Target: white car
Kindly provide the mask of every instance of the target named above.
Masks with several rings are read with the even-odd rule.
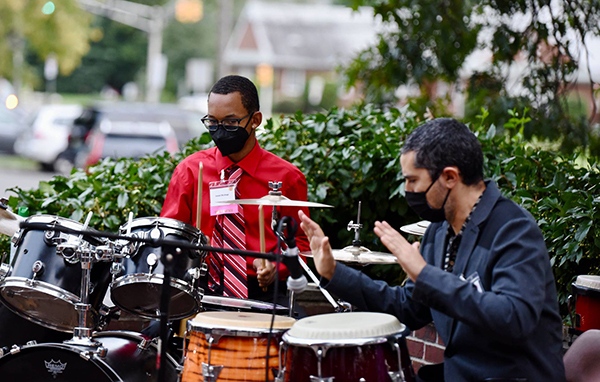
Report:
[[[14,147],[16,154],[32,159],[40,163],[43,170],[50,171],[55,171],[54,165],[57,158],[60,153],[67,148],[68,143],[68,139],[74,120],[81,115],[83,109],[81,105],[71,104],[50,104],[48,105],[43,105],[33,116],[27,129],[16,141]]]

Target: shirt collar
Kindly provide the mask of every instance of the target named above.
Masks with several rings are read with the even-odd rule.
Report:
[[[231,160],[228,156],[223,156],[220,151],[216,148],[216,161],[218,173],[220,174],[222,170],[226,169],[233,165],[237,165],[245,172],[253,177],[258,168],[259,163],[262,155],[262,149],[257,141],[252,149],[243,159],[236,163]]]

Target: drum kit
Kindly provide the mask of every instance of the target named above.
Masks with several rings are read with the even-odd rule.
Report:
[[[84,223],[52,215],[36,215],[25,219],[11,213],[4,203],[0,202],[0,233],[12,236],[13,251],[9,263],[0,264],[0,302],[18,316],[37,325],[74,336],[62,342],[38,343],[34,340],[0,348],[0,375],[3,381],[81,381],[180,381],[184,382],[233,380],[256,381],[415,381],[404,337],[407,329],[392,316],[379,313],[352,312],[349,304],[335,299],[324,290],[320,290],[336,312],[294,319],[286,307],[259,301],[204,295],[200,280],[207,272],[206,253],[217,248],[208,247],[208,238],[195,227],[173,219],[158,217],[129,218],[117,234],[95,230],[89,227],[90,213]],[[348,229],[356,230],[353,245],[334,252],[334,257],[341,262],[364,264],[393,264],[397,260],[390,254],[373,252],[361,246],[358,238],[361,225],[350,222]],[[120,310],[148,320],[161,320],[161,337],[156,339],[134,331],[104,330]],[[278,206],[330,207],[324,204],[293,200],[271,194],[261,199],[240,199],[238,203]],[[167,349],[167,321],[184,320],[183,355],[175,354]],[[300,265],[318,287],[319,281],[304,261],[298,256]],[[261,257],[258,251],[251,256]],[[0,330],[19,330],[4,327]]]

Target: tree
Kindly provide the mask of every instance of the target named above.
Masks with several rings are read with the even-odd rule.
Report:
[[[349,85],[361,84],[365,90],[368,101],[389,102],[394,100],[394,91],[402,84],[417,84],[425,95],[433,89],[430,85],[439,80],[453,84],[457,84],[468,57],[475,52],[488,52],[489,66],[475,73],[469,85],[469,97],[487,101],[487,105],[476,102],[477,108],[466,112],[476,114],[483,105],[493,110],[494,104],[502,103],[501,112],[512,106],[530,106],[534,120],[526,134],[561,139],[566,152],[589,143],[589,126],[597,111],[594,103],[587,119],[577,115],[569,101],[569,90],[573,87],[577,71],[589,72],[589,64],[586,60],[589,38],[600,36],[600,0],[493,0],[475,1],[445,0],[441,1],[421,0],[346,0],[354,8],[364,5],[372,6],[377,17],[381,17],[387,26],[376,44],[360,53],[346,70]],[[527,70],[515,82],[509,81],[510,67],[520,61]],[[483,83],[497,86],[498,90],[477,86]],[[588,88],[591,94],[594,85],[593,81]]]
[[[16,78],[28,73],[21,72],[26,49],[34,52],[42,61],[52,54],[56,57],[61,75],[66,75],[72,72],[80,63],[81,59],[89,50],[89,42],[93,32],[90,27],[91,17],[79,7],[77,0],[62,0],[56,3],[44,0],[21,1],[17,0],[0,0],[0,75],[12,79],[16,83],[20,83],[21,78]]]

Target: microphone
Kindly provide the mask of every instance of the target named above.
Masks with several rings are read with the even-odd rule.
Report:
[[[278,230],[283,238],[288,248],[283,253],[283,262],[290,272],[290,276],[288,277],[287,284],[288,290],[298,293],[303,292],[307,286],[307,280],[304,274],[298,258],[299,251],[297,247],[295,237],[298,225],[294,219],[288,216],[285,216],[280,220]],[[287,227],[287,235],[283,237],[283,229]]]

